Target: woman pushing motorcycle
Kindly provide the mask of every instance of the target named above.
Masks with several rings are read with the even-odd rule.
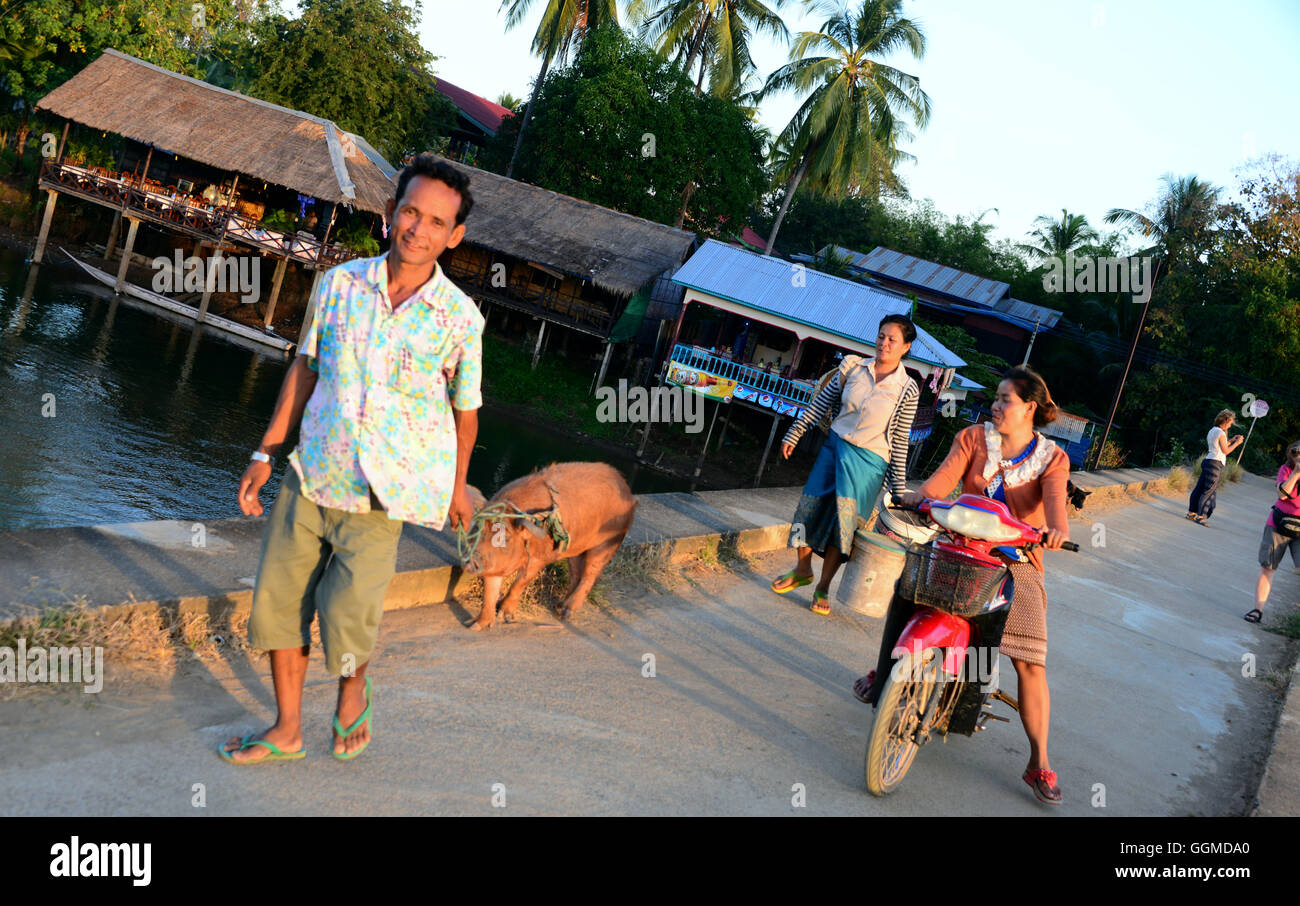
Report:
[[[1042,378],[1026,366],[1010,369],[999,384],[991,421],[966,428],[957,434],[947,458],[918,491],[903,495],[903,504],[913,506],[924,498],[945,499],[960,482],[965,492],[980,494],[1005,503],[1016,518],[1035,526],[1047,525],[1041,547],[1057,551],[1068,538],[1066,503],[1069,462],[1067,454],[1038,430],[1056,419],[1058,411]],[[1030,759],[1023,778],[1041,802],[1056,805],[1063,801],[1055,772],[1051,770],[1047,750],[1050,715],[1050,696],[1045,671],[1046,641],[1046,601],[1041,550],[1031,549],[1026,562],[1009,562],[1013,582],[1012,599],[1001,641],[1001,651],[1010,657],[1018,675],[1019,711],[1030,746]],[[893,648],[910,614],[895,606],[886,622],[877,669],[854,683],[854,694],[866,703],[874,703],[891,668]]]

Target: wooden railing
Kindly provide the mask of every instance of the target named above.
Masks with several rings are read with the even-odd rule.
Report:
[[[99,168],[47,161],[43,166],[40,179],[41,185],[121,209],[127,214],[207,239],[218,240],[225,239],[291,259],[304,266],[326,268],[360,256],[356,252],[336,243],[328,243],[322,252],[322,242],[314,236],[267,229],[258,221],[227,206],[215,206],[193,197],[172,195],[158,183],[127,176],[118,176]]]
[[[601,336],[606,336],[613,325],[613,313],[608,307],[583,299],[580,293],[561,292],[551,288],[540,288],[533,284],[509,283],[502,285],[500,279],[494,279],[493,263],[486,261],[474,262],[463,256],[454,256],[444,267],[446,274],[464,290],[476,296],[561,323],[576,327]]]

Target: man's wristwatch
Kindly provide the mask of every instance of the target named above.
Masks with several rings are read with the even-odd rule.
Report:
[[[263,462],[273,466],[274,462],[274,458],[267,454],[260,451],[254,451],[250,457],[250,461],[254,461]]]

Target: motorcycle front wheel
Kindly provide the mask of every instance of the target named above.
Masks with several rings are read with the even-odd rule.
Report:
[[[918,733],[928,728],[941,687],[938,649],[931,648],[921,653],[918,660],[910,653],[904,655],[891,671],[879,698],[872,732],[867,746],[865,772],[867,789],[875,796],[882,797],[892,792],[904,778],[911,765],[919,746],[916,740]]]

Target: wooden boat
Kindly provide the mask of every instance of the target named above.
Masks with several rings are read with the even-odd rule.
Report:
[[[260,329],[212,314],[206,314],[203,325],[279,350],[287,354],[295,348],[295,343],[267,329]],[[127,282],[123,285],[125,294],[192,320],[197,320],[198,310],[192,306]],[[111,288],[116,287],[116,277],[78,259],[65,249],[60,248],[68,257],[94,279]]]

